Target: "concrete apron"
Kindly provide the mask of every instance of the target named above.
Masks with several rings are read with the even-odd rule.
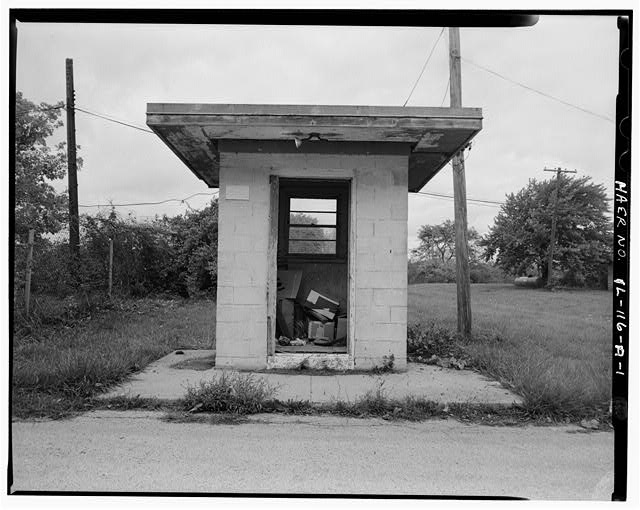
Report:
[[[475,403],[509,405],[522,402],[521,398],[498,383],[470,370],[454,370],[428,365],[408,363],[406,372],[377,374],[350,374],[322,375],[303,373],[290,373],[250,372],[256,377],[262,378],[277,388],[275,398],[281,401],[309,401],[315,403],[338,401],[353,402],[370,392],[375,392],[380,388],[388,398],[401,398],[409,396],[421,397],[441,403]],[[213,350],[185,350],[172,353],[151,364],[142,372],[133,375],[128,381],[104,394],[102,398],[121,396],[175,400],[184,397],[187,387],[196,386],[202,381],[209,381],[224,371],[217,368],[202,369],[207,367],[207,360],[212,360],[215,354]]]

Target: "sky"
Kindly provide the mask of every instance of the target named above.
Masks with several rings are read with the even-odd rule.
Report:
[[[17,87],[30,101],[54,103],[65,98],[65,58],[73,58],[76,106],[145,128],[147,102],[361,105],[401,106],[406,101],[436,40],[437,46],[407,106],[448,106],[448,37],[446,29],[438,41],[441,28],[268,26],[81,24],[18,23]],[[462,106],[482,108],[484,120],[465,161],[468,198],[500,202],[526,185],[531,178],[550,179],[544,167],[572,168],[606,186],[609,197],[613,188],[618,36],[615,16],[575,16],[543,15],[533,27],[509,28],[461,28]],[[80,205],[156,202],[195,195],[184,203],[176,201],[154,206],[117,207],[119,212],[146,219],[158,214],[172,215],[206,206],[215,191],[194,176],[156,135],[77,112],[76,135],[84,165],[78,176]],[[408,246],[416,247],[418,227],[454,218],[453,200],[409,194]],[[500,206],[468,204],[468,224],[484,234],[492,225]],[[453,195],[452,171],[449,164],[421,190],[430,193]],[[591,112],[557,102],[529,89],[534,89]],[[65,129],[58,130],[51,142],[65,139]],[[79,211],[95,213],[100,208],[83,206]],[[67,189],[64,181],[55,184],[60,191]],[[502,75],[502,79],[481,66]]]

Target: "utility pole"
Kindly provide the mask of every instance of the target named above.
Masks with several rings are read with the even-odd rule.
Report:
[[[467,337],[471,332],[472,326],[472,318],[470,298],[470,279],[468,253],[467,220],[466,185],[463,151],[459,151],[452,159],[454,192],[455,244],[457,296],[457,318],[458,332]],[[459,27],[449,27],[449,59],[450,81],[450,108],[462,108],[461,86],[460,41]]]
[[[25,285],[25,309],[26,315],[28,318],[30,311],[30,299],[31,289],[32,267],[33,256],[34,234],[34,229],[30,229],[28,235],[28,249],[26,266]]]
[[[111,300],[112,295],[113,273],[113,240],[111,237],[109,240],[109,261],[108,284],[108,295]]]
[[[79,226],[77,173],[76,150],[75,121],[75,96],[73,78],[73,60],[67,57],[66,62],[66,106],[67,128],[67,149],[68,171],[69,213],[69,240],[71,259],[71,269],[73,275],[77,270],[77,265],[79,258]]]
[[[555,242],[557,217],[557,209],[559,193],[560,177],[562,173],[577,173],[577,171],[558,168],[544,168],[544,171],[552,172],[556,172],[556,186],[554,191],[553,204],[553,209],[550,241],[548,255],[547,283],[546,284],[547,288],[552,288],[553,284],[552,274],[553,268],[553,258]]]

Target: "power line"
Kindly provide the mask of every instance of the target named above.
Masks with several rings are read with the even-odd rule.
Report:
[[[37,107],[31,108],[20,109],[16,109],[17,113],[41,112],[45,112],[60,109],[64,109],[65,107],[64,105],[60,105],[58,106],[54,106],[46,108]]]
[[[443,106],[446,98],[449,91],[450,83],[450,78],[449,76],[447,83],[445,91],[440,104],[441,108]]]
[[[147,133],[156,134],[150,130],[136,125],[100,114],[90,111],[80,107],[76,106],[75,109],[86,114],[90,115],[112,122],[119,124],[139,130]]]
[[[588,114],[592,115],[612,123],[614,123],[614,120],[604,115],[592,111],[574,104],[561,99],[550,94],[546,93],[522,83],[509,78],[497,72],[482,65],[476,63],[466,58],[461,57],[462,60],[474,66],[498,77],[504,80],[550,99]]]
[[[172,198],[156,202],[143,202],[135,203],[113,204],[101,204],[79,205],[79,207],[87,208],[96,207],[121,207],[138,206],[159,205],[164,204],[170,202],[177,202],[186,203],[186,201],[194,197],[199,196],[214,196],[218,195],[218,191],[213,193],[196,193],[184,198]],[[187,204],[188,208],[190,206]]]
[[[424,72],[433,54],[444,31],[444,27],[443,27],[434,44],[423,66],[421,71],[408,96],[403,105],[403,107],[406,106],[414,91]]]
[[[503,204],[502,202],[480,199],[475,199],[467,198],[467,202],[472,203],[473,205],[498,206],[502,206]],[[453,200],[455,196],[446,194],[431,192],[413,192],[413,194],[423,195],[428,196],[433,198],[437,198],[449,200]]]

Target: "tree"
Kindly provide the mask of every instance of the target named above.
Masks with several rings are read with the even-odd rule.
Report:
[[[411,257],[408,268],[408,278],[410,283],[451,283],[456,281],[455,252],[455,223],[449,219],[437,225],[422,225],[418,232],[419,246],[411,251]],[[470,273],[470,279],[472,283],[485,283],[503,281],[504,277],[502,271],[490,264],[484,263],[481,259],[480,235],[475,228],[470,228],[467,235],[469,251]]]
[[[61,117],[63,102],[52,105],[43,102],[37,105],[23,97],[21,92],[16,93],[15,144],[15,232],[19,239],[25,240],[29,229],[33,227],[38,235],[60,231],[68,215],[66,195],[57,193],[49,182],[65,177],[66,172],[66,155],[64,141],[53,149],[47,145],[47,140],[62,123]]]
[[[435,259],[444,264],[455,260],[455,223],[451,220],[446,220],[442,223],[437,225],[425,225],[421,226],[418,232],[419,246],[411,251],[414,259],[424,261]],[[479,252],[478,243],[481,236],[473,227],[468,230],[469,257],[471,261],[476,259]]]
[[[573,276],[582,282],[597,281],[602,265],[611,261],[612,223],[607,214],[609,209],[604,186],[592,183],[589,176],[570,178],[560,176],[558,187],[556,241],[554,252],[554,269]],[[549,252],[554,193],[556,188],[556,179],[542,182],[531,179],[526,187],[514,194],[509,194],[488,234],[481,242],[485,250],[485,260],[494,259],[497,265],[507,272],[517,276],[534,271],[545,281],[549,281],[547,270],[547,256]]]

